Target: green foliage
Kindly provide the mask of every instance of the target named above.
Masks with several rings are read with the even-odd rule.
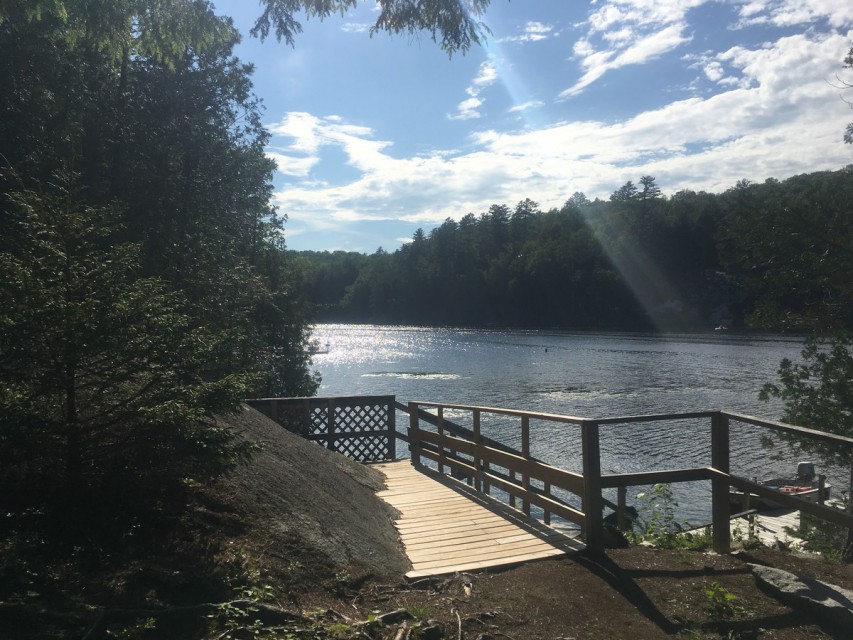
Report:
[[[476,20],[485,10],[492,0],[427,0],[415,3],[405,0],[382,0],[379,4],[379,13],[370,35],[383,31],[396,34],[403,32],[413,35],[424,31],[450,55],[457,51],[465,52],[474,44],[479,44],[487,31],[484,25]],[[302,26],[293,15],[301,12],[307,17],[325,18],[335,13],[345,15],[348,10],[358,4],[357,0],[262,0],[264,10],[251,31],[252,35],[264,39],[272,29],[277,38],[293,45],[295,35],[302,31]]]
[[[87,207],[117,207],[122,229],[116,239],[139,245],[140,276],[158,278],[181,292],[181,312],[222,338],[214,345],[222,374],[254,368],[265,373],[250,394],[311,395],[318,385],[308,368],[308,334],[293,266],[285,254],[281,236],[282,221],[270,204],[274,163],[264,156],[264,146],[268,137],[262,126],[258,101],[251,93],[250,68],[230,55],[239,37],[228,20],[215,17],[209,2],[181,0],[154,3],[144,0],[107,3],[94,10],[86,3],[68,0],[34,18],[13,2],[3,6],[9,36],[0,40],[0,85],[11,90],[0,92],[0,138],[6,161],[16,172],[16,180],[0,175],[0,188],[4,194],[22,187],[36,190],[58,173],[75,173]],[[173,48],[159,52],[142,47],[143,35],[133,32],[134,50],[119,44],[101,46],[98,41],[148,27]],[[87,24],[86,39],[68,37],[74,25]]]
[[[199,52],[218,47],[237,36],[231,23],[215,17],[208,2],[197,0],[173,0],[166,2],[155,0],[112,0],[93,4],[84,0],[39,0],[23,2],[12,0],[3,0],[0,4],[0,23],[40,22],[60,27],[64,42],[73,47],[81,46],[91,51],[96,51],[115,61],[130,56],[154,59],[172,69],[185,55],[187,48]]]
[[[796,529],[791,527],[785,529],[786,534],[793,538],[803,540],[802,548],[806,551],[818,554],[824,558],[834,561],[843,561],[843,551],[847,543],[848,530],[841,526],[830,523],[805,513],[800,513],[800,527]]]
[[[782,419],[787,422],[853,438],[853,343],[849,337],[839,336],[828,340],[812,337],[807,340],[801,353],[802,362],[796,363],[787,358],[782,361],[778,370],[779,383],[766,383],[760,394],[761,399],[779,398],[786,404]],[[826,463],[844,466],[850,463],[852,452],[847,447],[786,434],[778,435],[802,451],[819,455]]]
[[[701,532],[685,531],[683,526],[677,519],[678,503],[673,493],[671,484],[655,484],[649,493],[643,492],[636,495],[639,518],[635,521],[633,530],[629,531],[627,535],[632,544],[648,543],[657,548],[675,550],[704,550],[710,548],[712,539],[710,529]]]
[[[37,485],[78,506],[84,497],[110,495],[119,500],[159,486],[163,490],[185,477],[215,478],[248,458],[251,448],[207,418],[211,412],[231,410],[257,382],[258,374],[249,370],[223,372],[218,359],[227,337],[195,322],[182,311],[182,296],[159,278],[139,276],[139,245],[115,241],[121,230],[118,209],[86,207],[69,181],[53,184],[41,193],[28,190],[10,194],[11,208],[4,222],[0,269],[5,275],[0,284],[0,433],[3,479],[23,484],[20,496],[29,495],[26,485]]]
[[[513,208],[495,203],[479,215],[471,213],[447,221],[393,253],[379,251],[374,255],[310,252],[296,254],[306,269],[305,292],[320,320],[435,325],[487,325],[612,330],[704,331],[722,324],[732,329],[748,324],[763,329],[853,325],[853,293],[847,274],[853,270],[853,229],[847,212],[853,197],[853,172],[845,169],[753,184],[746,180],[720,195],[683,190],[664,198],[652,176],[641,176],[642,193],[631,182],[612,202],[592,201],[577,192],[561,208],[543,211],[528,197]]]
[[[81,0],[7,1],[0,2],[0,147],[3,151],[0,191],[0,501],[16,526],[34,528],[33,540],[44,539],[49,515],[67,544],[109,539],[114,543],[152,535],[155,520],[176,516],[185,505],[186,487],[219,476],[247,460],[253,450],[212,417],[233,410],[243,398],[259,395],[311,395],[319,382],[309,369],[308,334],[296,271],[281,241],[282,220],[270,203],[274,164],[263,154],[267,138],[250,80],[251,68],[231,55],[239,36],[229,20],[216,17],[211,4],[202,0],[91,2]]]
[[[853,437],[853,341],[844,334],[827,340],[812,336],[807,340],[801,353],[802,362],[796,364],[787,358],[782,361],[778,370],[779,382],[766,384],[760,394],[761,399],[778,398],[785,402],[783,420],[792,424],[808,427],[842,436]],[[850,468],[847,502],[850,511],[850,488],[853,484],[853,447],[840,443],[826,442],[781,432],[778,437],[795,449],[818,455],[826,463]],[[826,524],[806,526],[804,537],[812,547],[825,549],[835,537],[827,534],[833,528]],[[847,531],[847,541],[837,547],[846,561],[853,561],[853,527]]]
[[[707,612],[710,619],[716,622],[720,622],[727,621],[745,614],[746,610],[743,605],[737,602],[738,598],[727,590],[716,581],[713,581],[710,586],[705,589],[707,604]]]
[[[782,182],[770,179],[761,185],[743,181],[724,194],[727,213],[725,224],[719,231],[722,265],[744,288],[749,306],[748,322],[755,327],[769,329],[828,330],[853,326],[853,285],[848,275],[853,269],[853,221],[850,216],[849,204],[853,199],[853,171],[843,170],[792,177]]]

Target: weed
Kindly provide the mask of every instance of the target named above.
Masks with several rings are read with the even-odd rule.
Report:
[[[716,581],[713,581],[710,586],[705,590],[707,602],[706,606],[708,615],[711,620],[718,622],[728,621],[745,613],[745,609],[741,604],[737,602],[737,596],[731,593]]]
[[[330,638],[344,640],[353,636],[354,630],[350,625],[343,623],[336,623],[329,626],[326,630]]]
[[[796,529],[788,527],[785,528],[785,533],[792,538],[797,538],[803,541],[803,549],[820,555],[828,560],[837,562],[841,561],[847,538],[847,528],[827,522],[805,513],[800,513],[800,528]]]
[[[665,549],[702,550],[710,548],[712,541],[710,528],[705,528],[701,533],[693,531],[684,531],[684,527],[676,518],[678,503],[674,495],[671,484],[656,484],[649,493],[637,494],[638,505],[641,516],[637,521],[635,530],[627,533],[629,540],[635,544],[647,542],[658,548]]]
[[[432,611],[429,607],[421,605],[414,605],[408,608],[408,610],[415,619],[419,621],[426,621],[432,615]]]

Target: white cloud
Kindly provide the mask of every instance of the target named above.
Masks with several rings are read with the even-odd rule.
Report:
[[[768,24],[779,27],[787,27],[812,23],[819,19],[825,19],[832,28],[841,28],[853,22],[853,3],[848,0],[749,0],[742,3],[738,11],[739,20],[736,26],[743,27]]]
[[[318,153],[321,146],[328,145],[340,146],[348,154],[349,162],[353,167],[364,170],[375,168],[377,162],[381,162],[382,151],[391,142],[368,140],[372,132],[369,128],[345,123],[340,116],[333,115],[322,118],[303,112],[290,112],[280,122],[266,127],[275,136],[292,141],[285,147],[281,145],[271,150],[268,155],[276,161],[277,165],[284,168],[283,173],[300,176],[308,176],[311,169],[319,163]]]
[[[730,78],[737,83],[709,97],[680,100],[611,124],[593,120],[565,122],[537,129],[507,132],[488,129],[472,136],[467,150],[440,150],[425,156],[395,157],[390,142],[377,140],[375,131],[337,118],[290,113],[271,129],[275,146],[270,155],[290,170],[291,183],[276,194],[276,203],[294,220],[305,226],[362,220],[404,220],[422,224],[439,223],[447,217],[458,219],[466,213],[484,211],[494,202],[513,203],[530,196],[546,207],[559,205],[576,190],[604,198],[627,179],[636,181],[640,175],[655,175],[662,188],[721,191],[744,177],[756,180],[842,166],[850,162],[850,150],[840,140],[850,112],[829,82],[848,49],[852,33],[820,36],[810,33],[787,37],[760,48],[735,47],[718,54],[710,54],[701,64],[708,78],[721,83]],[[339,184],[318,185],[300,179],[323,168],[320,151],[325,145],[341,149],[357,176]]]
[[[301,157],[295,157],[272,151],[268,151],[266,155],[274,161],[279,172],[285,175],[305,178],[309,175],[312,168],[319,162],[319,158],[315,156]]]
[[[524,103],[512,106],[508,111],[512,113],[517,112],[521,112],[540,107],[544,105],[543,101],[533,100]]]
[[[725,74],[723,67],[718,60],[711,60],[703,67],[703,71],[706,77],[713,82],[718,82],[724,78]]]
[[[628,46],[624,44],[612,50],[598,51],[592,50],[587,40],[578,49],[583,52],[581,66],[586,70],[582,77],[572,86],[560,93],[559,98],[566,98],[578,94],[601,77],[608,71],[632,64],[640,64],[656,58],[687,42],[689,38],[683,35],[684,25],[680,24],[674,24],[646,36],[633,38]]]
[[[560,93],[560,97],[565,98],[577,95],[608,72],[629,65],[641,64],[657,58],[691,40],[686,19],[687,11],[710,0],[610,0],[603,3],[590,13],[585,24],[586,32],[573,46],[574,57],[578,60],[583,73],[575,83]]]
[[[466,92],[470,97],[457,105],[457,112],[454,114],[448,114],[447,118],[453,120],[466,120],[480,118],[481,114],[479,108],[484,102],[480,97],[481,92],[496,81],[498,77],[497,66],[491,61],[485,61],[480,65],[477,76],[473,79],[470,85],[466,88]]]
[[[478,89],[478,90],[493,83],[497,80],[497,69],[493,62],[487,61],[481,64],[478,75],[474,79],[472,82],[472,86]]]
[[[525,25],[521,33],[517,35],[504,37],[497,40],[498,43],[509,42],[521,43],[530,42],[536,42],[544,40],[553,35],[554,26],[535,21],[528,21]]]
[[[341,26],[341,30],[347,33],[364,33],[368,32],[373,25],[366,23],[355,23],[349,22],[345,23]]]
[[[454,120],[464,120],[482,117],[478,109],[482,105],[483,101],[476,97],[472,97],[461,102],[457,107],[457,113],[455,114],[448,115],[448,118]]]

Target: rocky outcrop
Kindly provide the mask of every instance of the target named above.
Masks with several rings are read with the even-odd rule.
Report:
[[[783,570],[751,563],[749,566],[759,586],[782,602],[790,606],[807,610],[818,616],[822,623],[837,629],[853,629],[853,592],[815,579],[801,577]]]

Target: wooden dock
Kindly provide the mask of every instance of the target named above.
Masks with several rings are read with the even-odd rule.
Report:
[[[790,548],[796,549],[802,547],[802,540],[793,537],[785,530],[789,528],[798,531],[800,524],[800,511],[785,509],[777,509],[757,513],[754,517],[754,536],[764,545],[773,546],[779,542]],[[731,521],[731,532],[733,540],[744,539],[749,535],[749,521],[745,518],[739,518]]]
[[[526,516],[522,513],[472,489],[465,484],[427,469],[418,470],[407,460],[374,465],[387,477],[387,488],[377,494],[400,513],[395,523],[413,568],[406,575],[409,579],[523,563],[539,559],[564,555],[585,548],[581,542]]]

